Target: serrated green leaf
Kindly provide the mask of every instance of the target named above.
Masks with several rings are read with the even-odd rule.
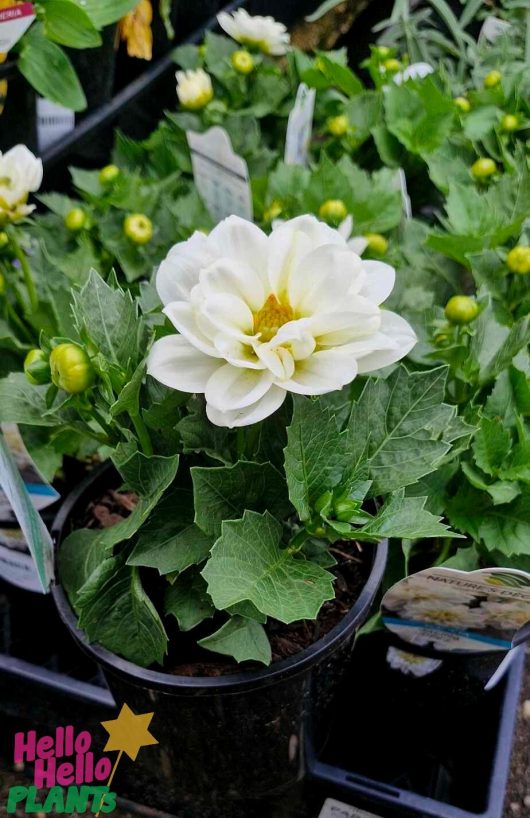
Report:
[[[401,365],[389,378],[368,381],[359,399],[353,403],[347,427],[349,440],[348,445],[350,451],[360,453],[368,443],[369,476],[374,480],[370,494],[376,496],[413,483],[434,470],[450,448],[450,444],[443,440],[444,431],[453,420],[454,410],[443,403],[447,371],[444,366],[429,371],[410,373]]]
[[[426,77],[418,81],[410,81],[401,85],[390,84],[384,96],[384,102],[387,127],[410,152],[421,154],[431,152],[440,147],[449,135],[452,129],[455,112],[453,101],[440,91],[436,82],[432,77]]]
[[[248,599],[264,614],[286,623],[302,619],[315,619],[324,601],[334,598],[333,575],[302,557],[291,554],[287,549],[281,549],[282,525],[268,512],[261,514],[247,510],[241,520],[225,521],[222,526],[222,534],[213,547],[211,556],[202,573],[208,584],[208,591],[217,609],[223,610]]]
[[[258,661],[265,665],[269,665],[271,661],[271,650],[268,638],[262,625],[249,619],[238,616],[234,616],[217,631],[213,634],[198,641],[199,645],[208,650],[225,655],[231,656],[239,663],[246,661]]]
[[[285,480],[278,470],[269,463],[257,463],[241,461],[232,466],[220,467],[192,467],[190,471],[193,483],[196,524],[208,535],[219,537],[223,521],[240,518],[246,510],[261,512],[267,510],[279,519],[283,519],[289,509]]]
[[[171,586],[167,588],[164,598],[164,610],[166,614],[174,616],[178,623],[180,630],[185,632],[191,630],[207,618],[211,618],[215,614],[215,609],[207,593],[206,583],[200,574],[194,571],[186,571],[183,575],[179,576]]]
[[[434,537],[451,537],[460,536],[451,531],[448,526],[441,522],[441,517],[436,516],[424,509],[427,497],[405,497],[403,488],[390,496],[372,521],[362,527],[358,532],[360,539],[364,534],[377,538],[400,538],[408,540],[413,540]]]
[[[79,623],[91,642],[98,642],[111,651],[143,667],[147,667],[154,662],[162,664],[167,648],[167,635],[157,612],[142,586],[138,569],[124,566],[105,581],[91,597],[90,604],[82,608]]]
[[[501,420],[483,417],[481,421],[472,446],[475,462],[482,471],[491,476],[496,476],[501,468],[510,450],[511,444],[511,435],[509,430],[505,429]]]
[[[135,366],[139,357],[143,357],[146,349],[141,349],[144,329],[142,323],[138,316],[138,310],[130,294],[118,288],[110,287],[95,270],[91,270],[89,278],[83,288],[74,295],[73,313],[80,336],[88,338],[96,348],[107,360],[123,369],[127,369],[131,361]]]

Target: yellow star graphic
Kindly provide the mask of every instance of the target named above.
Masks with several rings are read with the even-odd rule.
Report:
[[[134,714],[127,704],[124,704],[117,719],[100,723],[109,734],[109,738],[103,752],[114,751],[125,752],[135,762],[141,747],[158,744],[159,743],[149,731],[148,728],[153,717],[154,713],[149,713],[138,715]]]

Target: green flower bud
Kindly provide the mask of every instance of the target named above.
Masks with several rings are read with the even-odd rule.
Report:
[[[124,233],[129,240],[135,244],[140,245],[145,245],[151,241],[153,234],[153,225],[151,219],[143,214],[135,213],[127,216],[124,221],[123,225]]]
[[[243,49],[237,50],[231,55],[231,63],[236,72],[245,75],[249,74],[254,70],[255,66],[254,60],[251,54],[246,50]]]
[[[461,113],[467,113],[471,110],[471,105],[468,99],[464,96],[459,96],[454,99],[454,104]]]
[[[383,60],[389,58],[391,54],[391,48],[387,46],[382,45],[374,47],[373,52],[379,59]]]
[[[390,58],[383,61],[383,68],[389,73],[396,73],[402,69],[402,63],[398,59],[394,58]]]
[[[333,493],[330,491],[325,491],[315,502],[314,507],[317,512],[320,512],[328,506],[331,502],[333,498]]]
[[[94,383],[95,373],[89,358],[87,354],[83,348],[74,343],[61,343],[51,351],[49,359],[51,370],[51,379],[55,386],[71,394],[78,394],[89,388]]]
[[[0,250],[6,247],[9,243],[9,238],[8,234],[4,231],[0,231]]]
[[[481,181],[487,180],[497,172],[498,168],[494,160],[490,158],[481,158],[476,160],[471,167],[471,173],[476,180]]]
[[[445,317],[453,324],[464,325],[470,323],[478,316],[480,309],[474,298],[468,296],[456,295],[449,299],[445,308]]]
[[[87,216],[84,210],[78,206],[69,211],[64,218],[64,223],[67,229],[72,232],[78,232],[87,226]]]
[[[280,216],[283,210],[282,203],[277,199],[272,201],[268,208],[266,208],[263,215],[264,221],[271,222]]]
[[[511,133],[515,131],[519,128],[519,120],[517,116],[512,114],[504,114],[501,120],[501,130],[508,133]]]
[[[331,199],[324,202],[319,209],[319,215],[322,220],[333,226],[338,226],[346,217],[348,212],[346,206],[342,200],[335,199]]]
[[[496,87],[500,84],[502,77],[501,73],[498,70],[494,69],[487,74],[484,79],[484,87],[487,89],[492,89]]]
[[[51,370],[47,355],[40,348],[36,348],[29,351],[26,356],[24,362],[24,373],[29,383],[33,385],[41,385],[50,383],[51,379]]]
[[[349,121],[347,115],[338,115],[327,119],[326,125],[328,132],[334,136],[339,137],[344,135],[348,132],[349,128]]]
[[[334,513],[337,520],[341,522],[348,522],[359,512],[360,502],[350,499],[343,499],[341,500],[337,500],[334,504]]]
[[[508,268],[511,272],[520,275],[526,275],[530,273],[530,246],[522,245],[517,245],[509,252],[506,259]]]
[[[381,257],[387,254],[388,248],[388,240],[383,235],[376,233],[367,233],[364,237],[368,243],[367,248],[370,252],[373,255]]]
[[[101,185],[105,187],[113,185],[114,183],[119,177],[121,173],[120,169],[117,165],[113,164],[109,164],[101,169],[99,173],[99,181]]]

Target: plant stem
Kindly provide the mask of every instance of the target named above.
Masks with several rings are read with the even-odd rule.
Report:
[[[530,10],[526,10],[526,27],[525,50],[525,62],[528,64],[530,61]]]
[[[19,260],[23,274],[29,300],[31,311],[35,312],[38,308],[38,299],[35,284],[28,261],[27,257],[20,244],[15,230],[10,231],[11,244],[16,257]]]
[[[131,414],[130,416],[139,439],[143,451],[146,456],[153,456],[153,449],[151,440],[146,426],[140,414]]]
[[[24,340],[28,341],[33,344],[34,339],[30,331],[24,324],[11,305],[8,302],[7,307],[7,312],[9,319],[18,329]]]
[[[89,410],[91,416],[100,426],[110,442],[113,438],[113,434],[112,430],[101,415],[97,409],[92,405]]]
[[[441,565],[448,559],[452,546],[453,541],[451,537],[445,540],[441,550],[435,562],[433,567]]]

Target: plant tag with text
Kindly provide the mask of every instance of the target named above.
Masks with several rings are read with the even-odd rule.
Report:
[[[349,805],[331,798],[327,798],[319,814],[318,818],[380,818],[380,817],[371,812]]]
[[[14,46],[27,30],[36,17],[34,8],[32,2],[28,2],[17,5],[13,5],[6,8],[0,8],[0,53],[7,53]]]
[[[3,437],[0,435],[0,484],[11,506],[22,531],[36,567],[41,589],[46,593],[53,578],[53,541],[41,518],[35,508],[12,455]]]
[[[41,153],[72,131],[75,127],[75,112],[44,98],[37,97],[37,128],[38,148]]]
[[[480,31],[478,39],[479,43],[487,42],[492,43],[508,30],[512,26],[508,22],[497,17],[493,16],[488,16],[485,20]]]
[[[305,83],[301,83],[298,88],[295,103],[289,115],[287,127],[284,160],[287,165],[307,165],[308,161],[309,146],[312,132],[312,125],[316,93],[315,89],[309,89]]]
[[[468,653],[490,651],[506,651],[525,640],[530,633],[530,574],[515,569],[491,568],[468,572],[446,568],[429,568],[403,579],[387,591],[382,602],[383,621],[387,628],[409,643],[441,651]]]
[[[0,543],[0,577],[11,584],[31,592],[42,592],[42,587],[35,563],[31,555],[4,545]],[[0,540],[4,539],[4,530],[0,530]],[[19,533],[23,536],[21,530],[16,528],[15,533]]]
[[[204,133],[186,132],[190,149],[195,183],[198,191],[213,219],[219,221],[231,215],[237,215],[250,221],[253,217],[252,197],[247,164],[245,160],[234,152],[230,139],[225,129],[215,126]]]

